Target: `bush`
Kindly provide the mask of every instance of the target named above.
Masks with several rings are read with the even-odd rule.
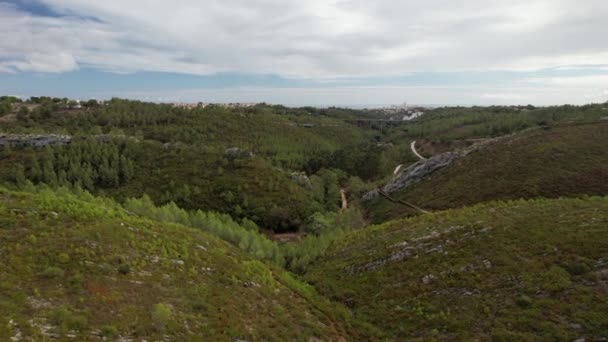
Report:
[[[118,272],[123,275],[127,275],[130,271],[130,267],[129,264],[123,263],[124,264],[120,264],[118,268]]]
[[[68,289],[73,293],[77,293],[81,291],[82,290],[83,276],[79,274],[76,274],[68,278]]]
[[[112,338],[117,336],[118,335],[118,331],[117,328],[111,325],[106,325],[101,328],[101,335],[106,338]]]
[[[516,303],[519,307],[523,308],[527,308],[531,306],[532,304],[532,299],[529,297],[525,295],[521,295],[516,299]]]
[[[60,253],[57,258],[58,262],[64,264],[68,263],[70,260],[70,256],[66,253]]]
[[[588,273],[593,268],[586,263],[582,261],[576,261],[571,263],[566,266],[566,270],[572,275],[582,275]]]
[[[87,318],[85,316],[77,314],[71,311],[65,306],[62,306],[52,311],[51,319],[54,324],[64,329],[81,331],[87,326],[88,322]]]
[[[164,304],[160,303],[155,305],[151,315],[152,320],[156,327],[160,330],[164,330],[171,319],[173,314],[171,308]]]
[[[58,278],[63,277],[65,273],[63,269],[54,266],[50,266],[45,269],[41,274],[43,277],[48,278]]]
[[[197,299],[192,302],[192,309],[195,311],[199,312],[203,312],[207,311],[207,304],[201,299]]]
[[[563,290],[571,284],[570,275],[567,271],[560,267],[556,266],[552,266],[550,269],[542,273],[540,277],[541,283],[541,288],[551,291],[558,291]]]

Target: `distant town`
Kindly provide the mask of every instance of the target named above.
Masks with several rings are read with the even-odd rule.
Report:
[[[220,106],[228,108],[241,108],[252,107],[260,103],[220,103],[202,102],[192,103],[176,102],[168,103],[174,107],[179,108],[191,109],[198,108],[204,108],[208,106],[213,105]]]
[[[406,103],[399,105],[394,105],[386,107],[378,108],[387,115],[389,120],[396,121],[407,121],[415,119],[421,116],[430,109],[425,107],[419,106],[410,106]]]
[[[108,105],[111,100],[105,100],[91,99],[85,100],[43,96],[39,97],[33,96],[29,98],[23,98],[12,96],[2,96],[0,99],[0,104],[5,103],[7,108],[5,111],[10,112],[8,103],[14,112],[23,111],[30,111],[38,107],[43,104],[52,104],[57,108],[68,110],[75,110]],[[384,116],[381,120],[386,121],[408,121],[418,118],[433,108],[422,106],[414,106],[404,103],[399,105],[392,105],[370,109],[365,109],[365,111],[372,111],[380,113]],[[165,102],[161,104],[172,106],[173,108],[190,109],[205,108],[211,106],[217,106],[227,108],[250,108],[264,103],[246,102],[233,102],[225,103],[203,102]]]

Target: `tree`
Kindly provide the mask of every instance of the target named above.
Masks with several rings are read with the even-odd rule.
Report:
[[[56,186],[57,184],[57,176],[53,167],[52,161],[47,159],[43,166],[42,173],[42,178],[43,182],[50,186]]]
[[[121,155],[120,158],[119,164],[120,176],[123,182],[127,182],[133,177],[134,173],[134,166],[132,161],[128,159],[123,155]]]
[[[42,178],[42,172],[38,159],[34,158],[32,162],[29,173],[29,177],[34,183],[39,182]]]
[[[89,100],[83,103],[83,106],[93,108],[98,106],[98,104],[97,100],[93,99],[89,99]]]
[[[78,102],[74,100],[70,100],[67,102],[67,106],[70,110],[71,109],[77,108],[78,104]]]
[[[319,235],[335,227],[336,219],[336,214],[332,212],[324,213],[318,212],[314,214],[309,218],[310,223],[307,226],[307,232],[317,235]]]
[[[22,121],[26,121],[28,117],[29,113],[29,109],[24,105],[21,105],[18,111],[16,116],[17,120]]]
[[[272,229],[276,231],[283,231],[289,229],[290,223],[290,219],[289,210],[285,208],[281,207],[273,207],[270,211],[266,220],[267,226]]]
[[[2,148],[2,153],[0,156],[3,158],[8,158],[12,153],[12,148],[10,143],[6,141]]]
[[[15,183],[20,187],[24,186],[26,182],[27,178],[25,176],[25,171],[23,166],[21,163],[17,163],[14,168],[13,171],[13,175]]]
[[[13,101],[11,97],[4,97],[4,98],[0,100],[0,116],[8,113],[11,112],[12,108],[12,103]]]

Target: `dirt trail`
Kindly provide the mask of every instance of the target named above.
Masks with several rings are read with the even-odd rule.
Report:
[[[379,187],[378,192],[378,193],[390,201],[394,203],[398,203],[407,206],[420,212],[425,214],[429,214],[430,212],[410,203],[402,200],[398,200],[393,198],[381,189]]]
[[[342,204],[341,209],[344,210],[348,208],[348,204],[346,196],[346,191],[343,187],[342,189],[340,189],[341,200]]]
[[[416,141],[413,141],[410,146],[412,151],[418,158],[422,160],[426,160],[426,158],[419,154],[415,147]]]

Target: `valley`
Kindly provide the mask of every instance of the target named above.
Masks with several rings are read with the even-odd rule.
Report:
[[[77,108],[62,99],[46,97],[23,100],[7,97],[2,100],[9,104],[0,123],[0,264],[0,339],[29,340],[334,340],[553,340],[600,339],[608,335],[608,319],[605,315],[608,211],[608,125],[605,104],[547,107],[430,107],[409,120],[397,120],[384,111],[305,107],[295,108],[265,104],[185,106],[125,100],[85,101]]]

